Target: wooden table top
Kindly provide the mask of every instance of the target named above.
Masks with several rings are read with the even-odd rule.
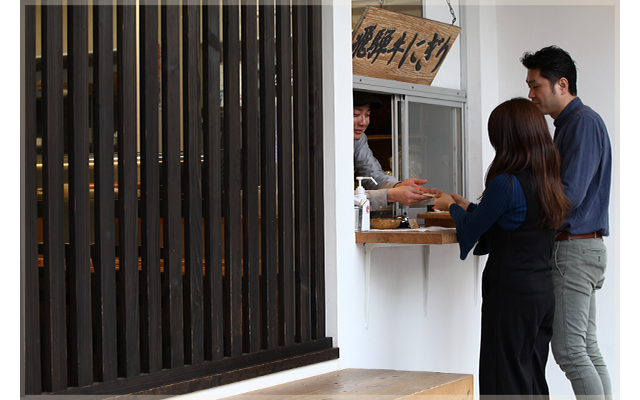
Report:
[[[404,371],[381,369],[344,369],[335,372],[331,372],[246,393],[228,397],[227,400],[247,400],[266,399],[270,400],[303,399],[353,398],[366,399],[418,399],[422,398],[455,399],[468,399],[473,390],[473,375],[467,374],[420,371]]]
[[[457,243],[457,235],[455,229],[430,231],[415,229],[389,229],[387,230],[372,230],[364,232],[356,232],[356,243],[386,243],[409,244],[446,244]]]

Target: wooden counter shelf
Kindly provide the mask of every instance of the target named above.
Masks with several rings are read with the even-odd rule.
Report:
[[[431,231],[423,231],[416,229],[390,229],[386,230],[372,230],[364,232],[356,232],[356,243],[389,243],[404,244],[427,245],[433,244],[437,245],[457,243],[457,235],[455,230]]]

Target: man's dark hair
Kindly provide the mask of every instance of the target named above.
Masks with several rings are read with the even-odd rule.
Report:
[[[569,54],[562,49],[556,46],[548,46],[534,53],[525,52],[520,60],[525,67],[530,70],[539,68],[541,76],[549,80],[553,91],[555,83],[562,77],[567,79],[569,87],[568,88],[570,94],[576,96],[577,94],[577,73],[575,63]]]

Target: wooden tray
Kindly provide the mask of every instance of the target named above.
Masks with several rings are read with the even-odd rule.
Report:
[[[424,219],[424,226],[432,226],[451,227],[455,227],[454,223],[449,212],[429,212],[425,214],[418,214],[417,217],[419,219]]]

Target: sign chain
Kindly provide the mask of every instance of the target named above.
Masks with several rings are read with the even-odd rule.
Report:
[[[453,25],[456,21],[457,19],[453,9],[451,5],[451,4],[450,0],[446,0],[447,3],[449,7],[449,10],[451,14],[453,19],[451,25]]]

